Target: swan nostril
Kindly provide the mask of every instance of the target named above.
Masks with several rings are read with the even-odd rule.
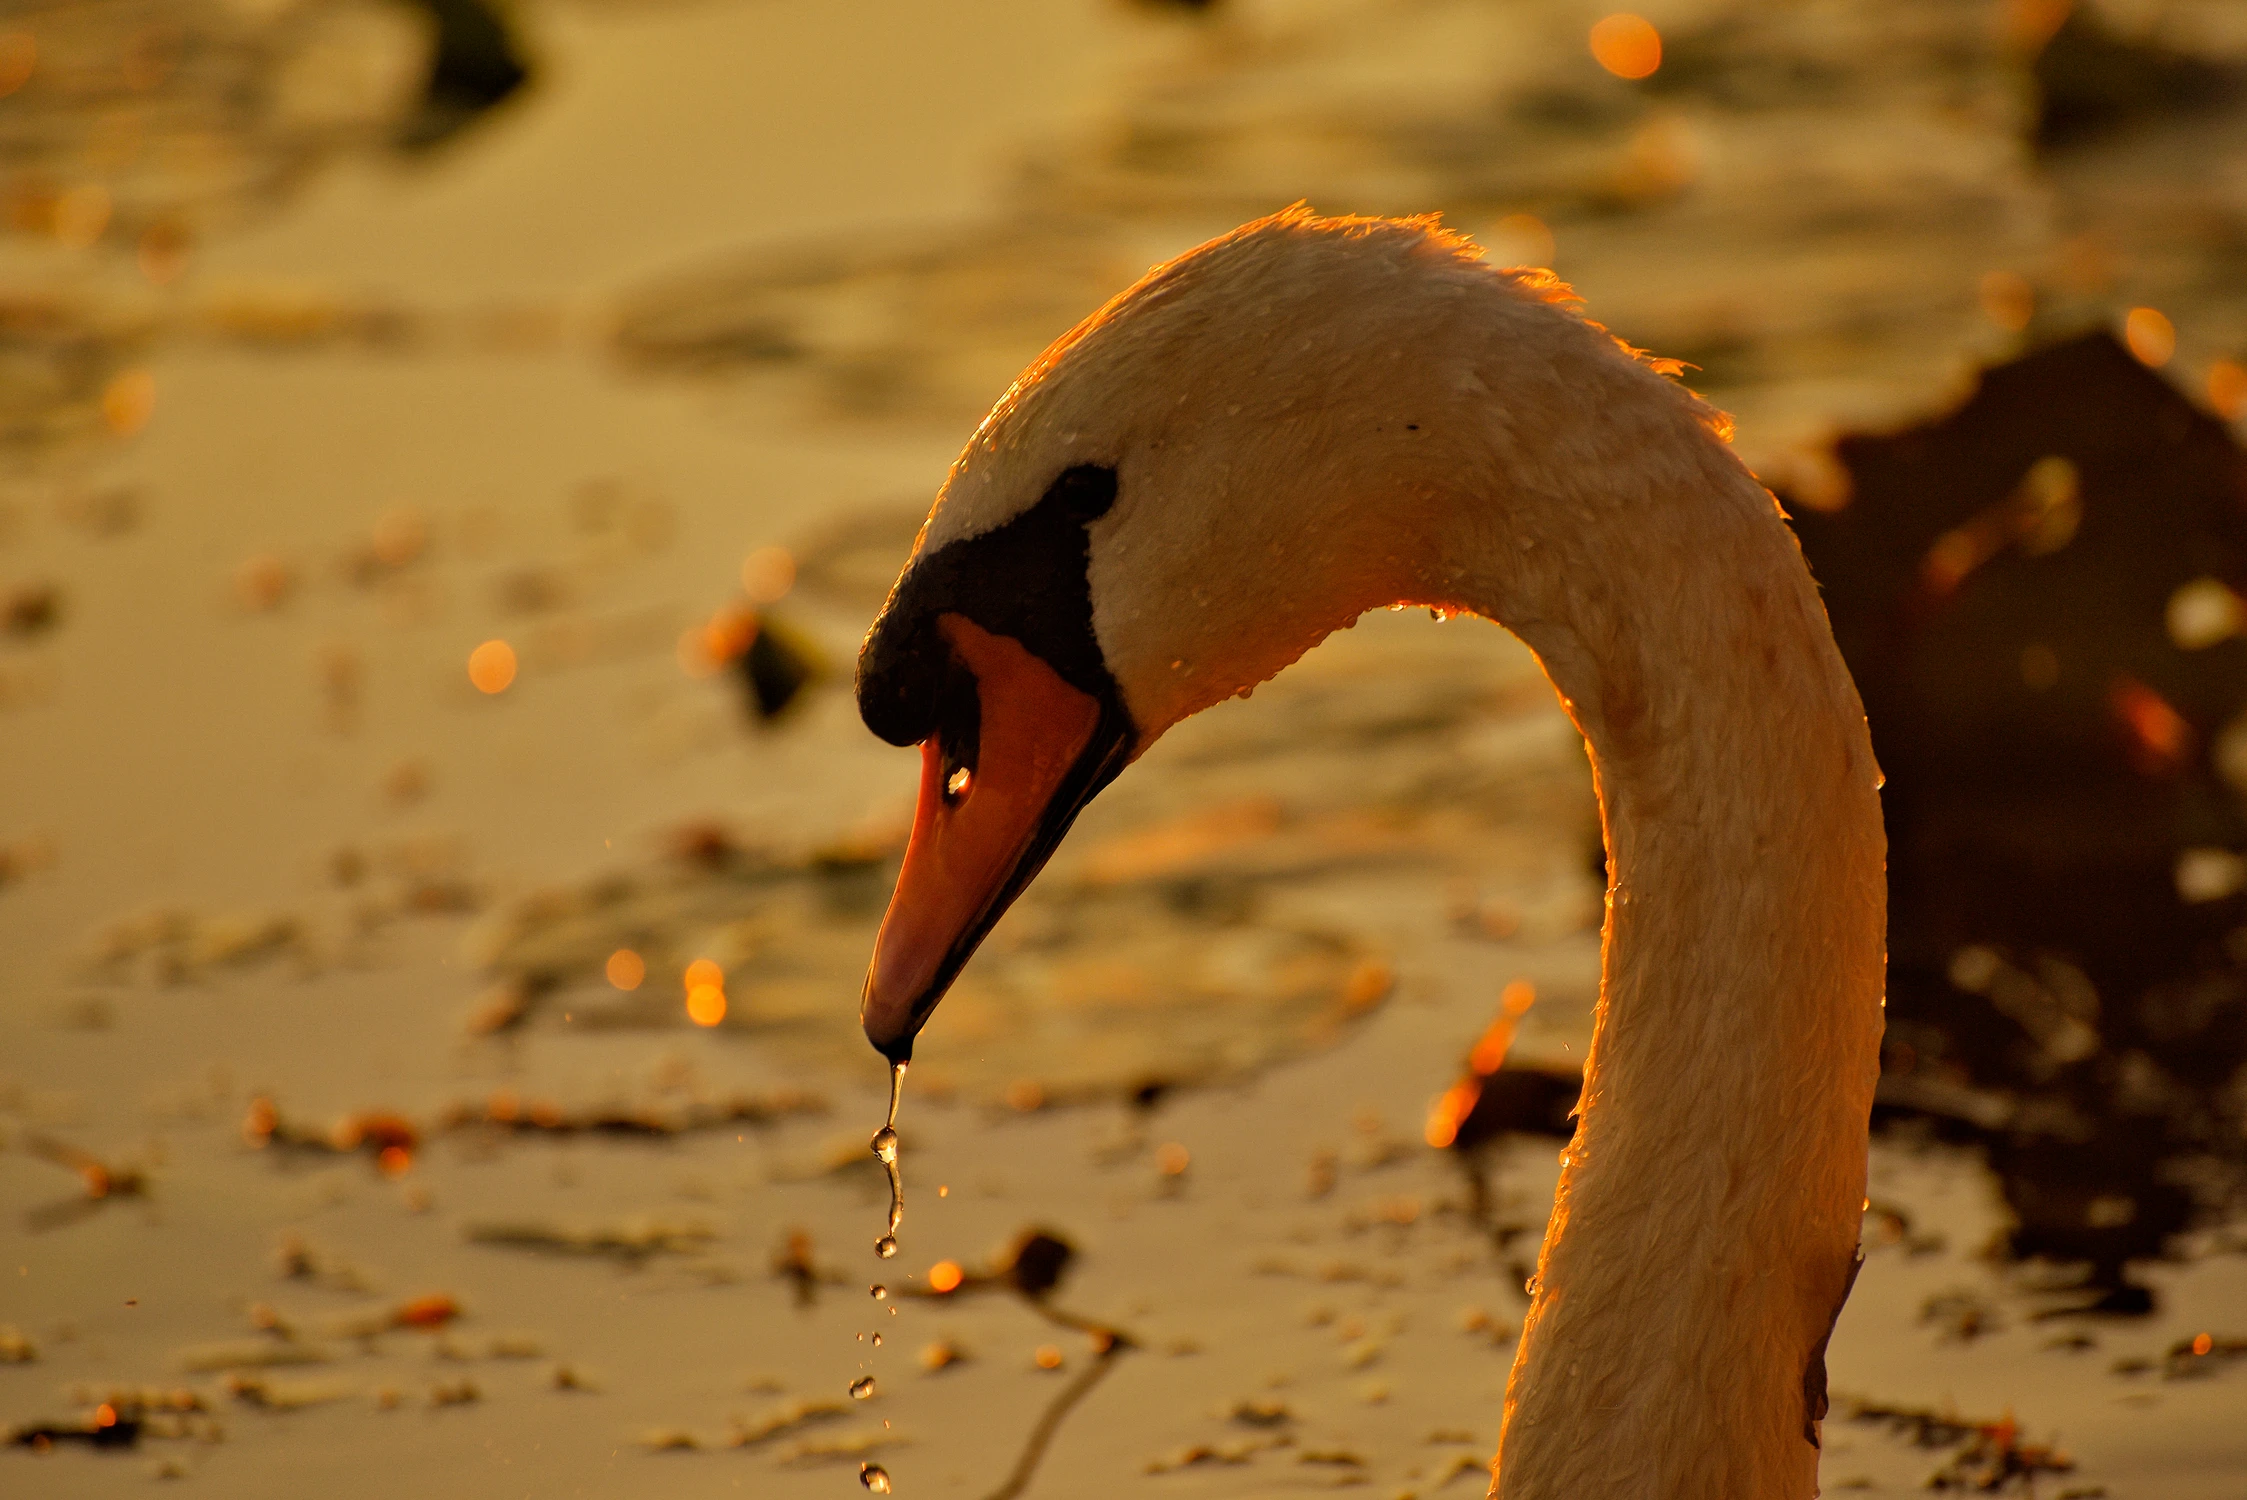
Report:
[[[972,784],[972,772],[967,766],[959,766],[951,771],[945,782],[945,794],[947,801],[955,803],[964,798]]]

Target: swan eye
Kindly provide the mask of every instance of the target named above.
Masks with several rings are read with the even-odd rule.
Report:
[[[964,799],[972,783],[972,771],[963,765],[952,768],[946,778],[944,795],[947,803],[955,804]]]

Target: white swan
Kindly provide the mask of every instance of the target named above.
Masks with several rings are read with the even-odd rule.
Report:
[[[1773,500],[1725,447],[1724,418],[1574,311],[1568,292],[1538,273],[1498,271],[1430,221],[1322,220],[1299,209],[1247,226],[1158,268],[1052,346],[998,403],[957,460],[858,666],[862,716],[886,740],[924,746],[922,794],[909,849],[866,984],[862,1021],[876,1047],[901,1060],[960,965],[1096,791],[1174,722],[1271,676],[1363,611],[1400,602],[1485,614],[1531,645],[1593,753],[1610,869],[1598,1017],[1581,1104],[1508,1390],[1493,1494],[1509,1497],[1794,1500],[1815,1494],[1824,1346],[1854,1268],[1883,1003],[1884,839],[1864,715],[1796,546]]]

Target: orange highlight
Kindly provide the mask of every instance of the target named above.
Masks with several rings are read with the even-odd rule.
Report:
[[[1479,1099],[1483,1080],[1476,1075],[1456,1082],[1439,1097],[1431,1109],[1424,1133],[1427,1144],[1436,1149],[1446,1149],[1454,1143],[1459,1129]]]
[[[131,369],[116,375],[104,388],[100,404],[104,421],[112,433],[121,437],[132,435],[145,427],[152,414],[155,400],[155,383],[152,374],[144,369]]]
[[[722,1023],[727,1011],[727,1001],[723,989],[712,985],[702,985],[689,991],[686,1003],[687,1016],[696,1025],[707,1028],[714,1027]]]
[[[1629,13],[1615,13],[1596,22],[1589,32],[1589,46],[1592,54],[1602,67],[1616,76],[1631,80],[1643,79],[1653,74],[1660,66],[1662,51],[1661,39],[1655,27],[1643,17]]]
[[[37,48],[35,34],[28,30],[13,29],[0,33],[0,98],[14,93],[29,81],[36,66]]]
[[[2190,724],[2157,692],[2131,677],[2117,677],[2109,692],[2109,709],[2130,737],[2133,761],[2141,771],[2151,774],[2168,774],[2183,769],[2194,749],[2194,735]]]
[[[1453,1084],[1432,1104],[1423,1137],[1432,1148],[1446,1149],[1456,1141],[1457,1134],[1479,1100],[1484,1081],[1501,1068],[1521,1019],[1535,1003],[1535,988],[1528,980],[1518,979],[1507,984],[1501,992],[1499,1013],[1470,1051],[1467,1061],[1468,1075]]]
[[[2207,375],[2206,389],[2208,402],[2218,416],[2227,421],[2235,421],[2247,412],[2247,367],[2228,359],[2219,359],[2212,364]]]
[[[727,1003],[724,989],[724,970],[714,960],[704,957],[689,963],[682,980],[686,991],[686,1009],[689,1019],[700,1027],[714,1027],[721,1023],[727,1011]]]
[[[2124,332],[2125,340],[2133,356],[2150,368],[2158,368],[2167,363],[2174,353],[2176,340],[2174,328],[2170,320],[2158,310],[2150,307],[2132,308],[2125,320]]]
[[[517,658],[514,649],[504,640],[494,639],[482,643],[471,652],[468,659],[468,674],[473,685],[486,695],[495,695],[507,690],[517,675]]]
[[[617,989],[628,992],[637,989],[645,978],[646,966],[644,959],[633,950],[620,948],[610,955],[605,966],[605,974],[609,982]]]
[[[930,1290],[937,1294],[949,1294],[957,1290],[964,1282],[964,1270],[958,1263],[950,1260],[942,1260],[930,1268],[927,1279]]]
[[[453,1298],[443,1293],[433,1293],[403,1303],[391,1312],[393,1326],[434,1329],[442,1327],[462,1315],[461,1309]]]

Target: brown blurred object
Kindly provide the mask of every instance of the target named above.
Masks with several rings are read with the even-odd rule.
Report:
[[[2091,4],[2044,0],[2041,4],[2016,5],[2016,11],[2040,11],[2039,21],[2061,17],[2037,51],[2032,67],[2038,98],[2034,143],[2042,150],[2065,149],[2147,121],[2219,108],[2247,94],[2247,70],[2169,47],[2153,35],[2131,35],[2115,28]]]
[[[78,1174],[84,1187],[82,1196],[52,1203],[27,1211],[26,1223],[34,1231],[55,1230],[93,1213],[110,1201],[123,1198],[144,1198],[147,1194],[147,1179],[140,1167],[106,1162],[82,1150],[49,1137],[31,1136],[24,1141],[27,1152]]]
[[[1891,905],[1885,1114],[1919,1116],[1987,1146],[2017,1220],[2013,1252],[2090,1265],[2091,1304],[2108,1311],[2145,1311],[2151,1296],[2124,1278],[2126,1261],[2153,1255],[2205,1205],[2180,1183],[2179,1159],[2197,1160],[2208,1185],[2237,1180],[2214,1141],[2247,1099],[2233,1084],[2247,1060],[2247,904],[2225,861],[2247,845],[2242,786],[2226,786],[2219,745],[2247,705],[2247,640],[2199,620],[2247,585],[2247,457],[2225,429],[2103,331],[2053,345],[1989,370],[1954,412],[1908,431],[1841,438],[1835,456],[1850,474],[1851,504],[1793,520],[1864,702],[1886,783]]]
[[[60,590],[52,583],[39,582],[19,586],[0,597],[0,634],[26,639],[46,633],[59,625],[63,613]]]
[[[809,1232],[799,1227],[789,1230],[783,1243],[774,1253],[771,1264],[774,1276],[789,1282],[793,1290],[793,1300],[800,1309],[815,1305],[819,1286],[824,1283],[841,1283],[840,1273],[818,1266],[815,1257],[814,1242]]]
[[[241,1127],[245,1143],[255,1148],[285,1148],[299,1151],[343,1155],[366,1152],[383,1175],[400,1176],[410,1169],[421,1139],[419,1130],[402,1116],[384,1111],[366,1111],[346,1116],[325,1130],[306,1126],[283,1117],[269,1095],[254,1097]]]

